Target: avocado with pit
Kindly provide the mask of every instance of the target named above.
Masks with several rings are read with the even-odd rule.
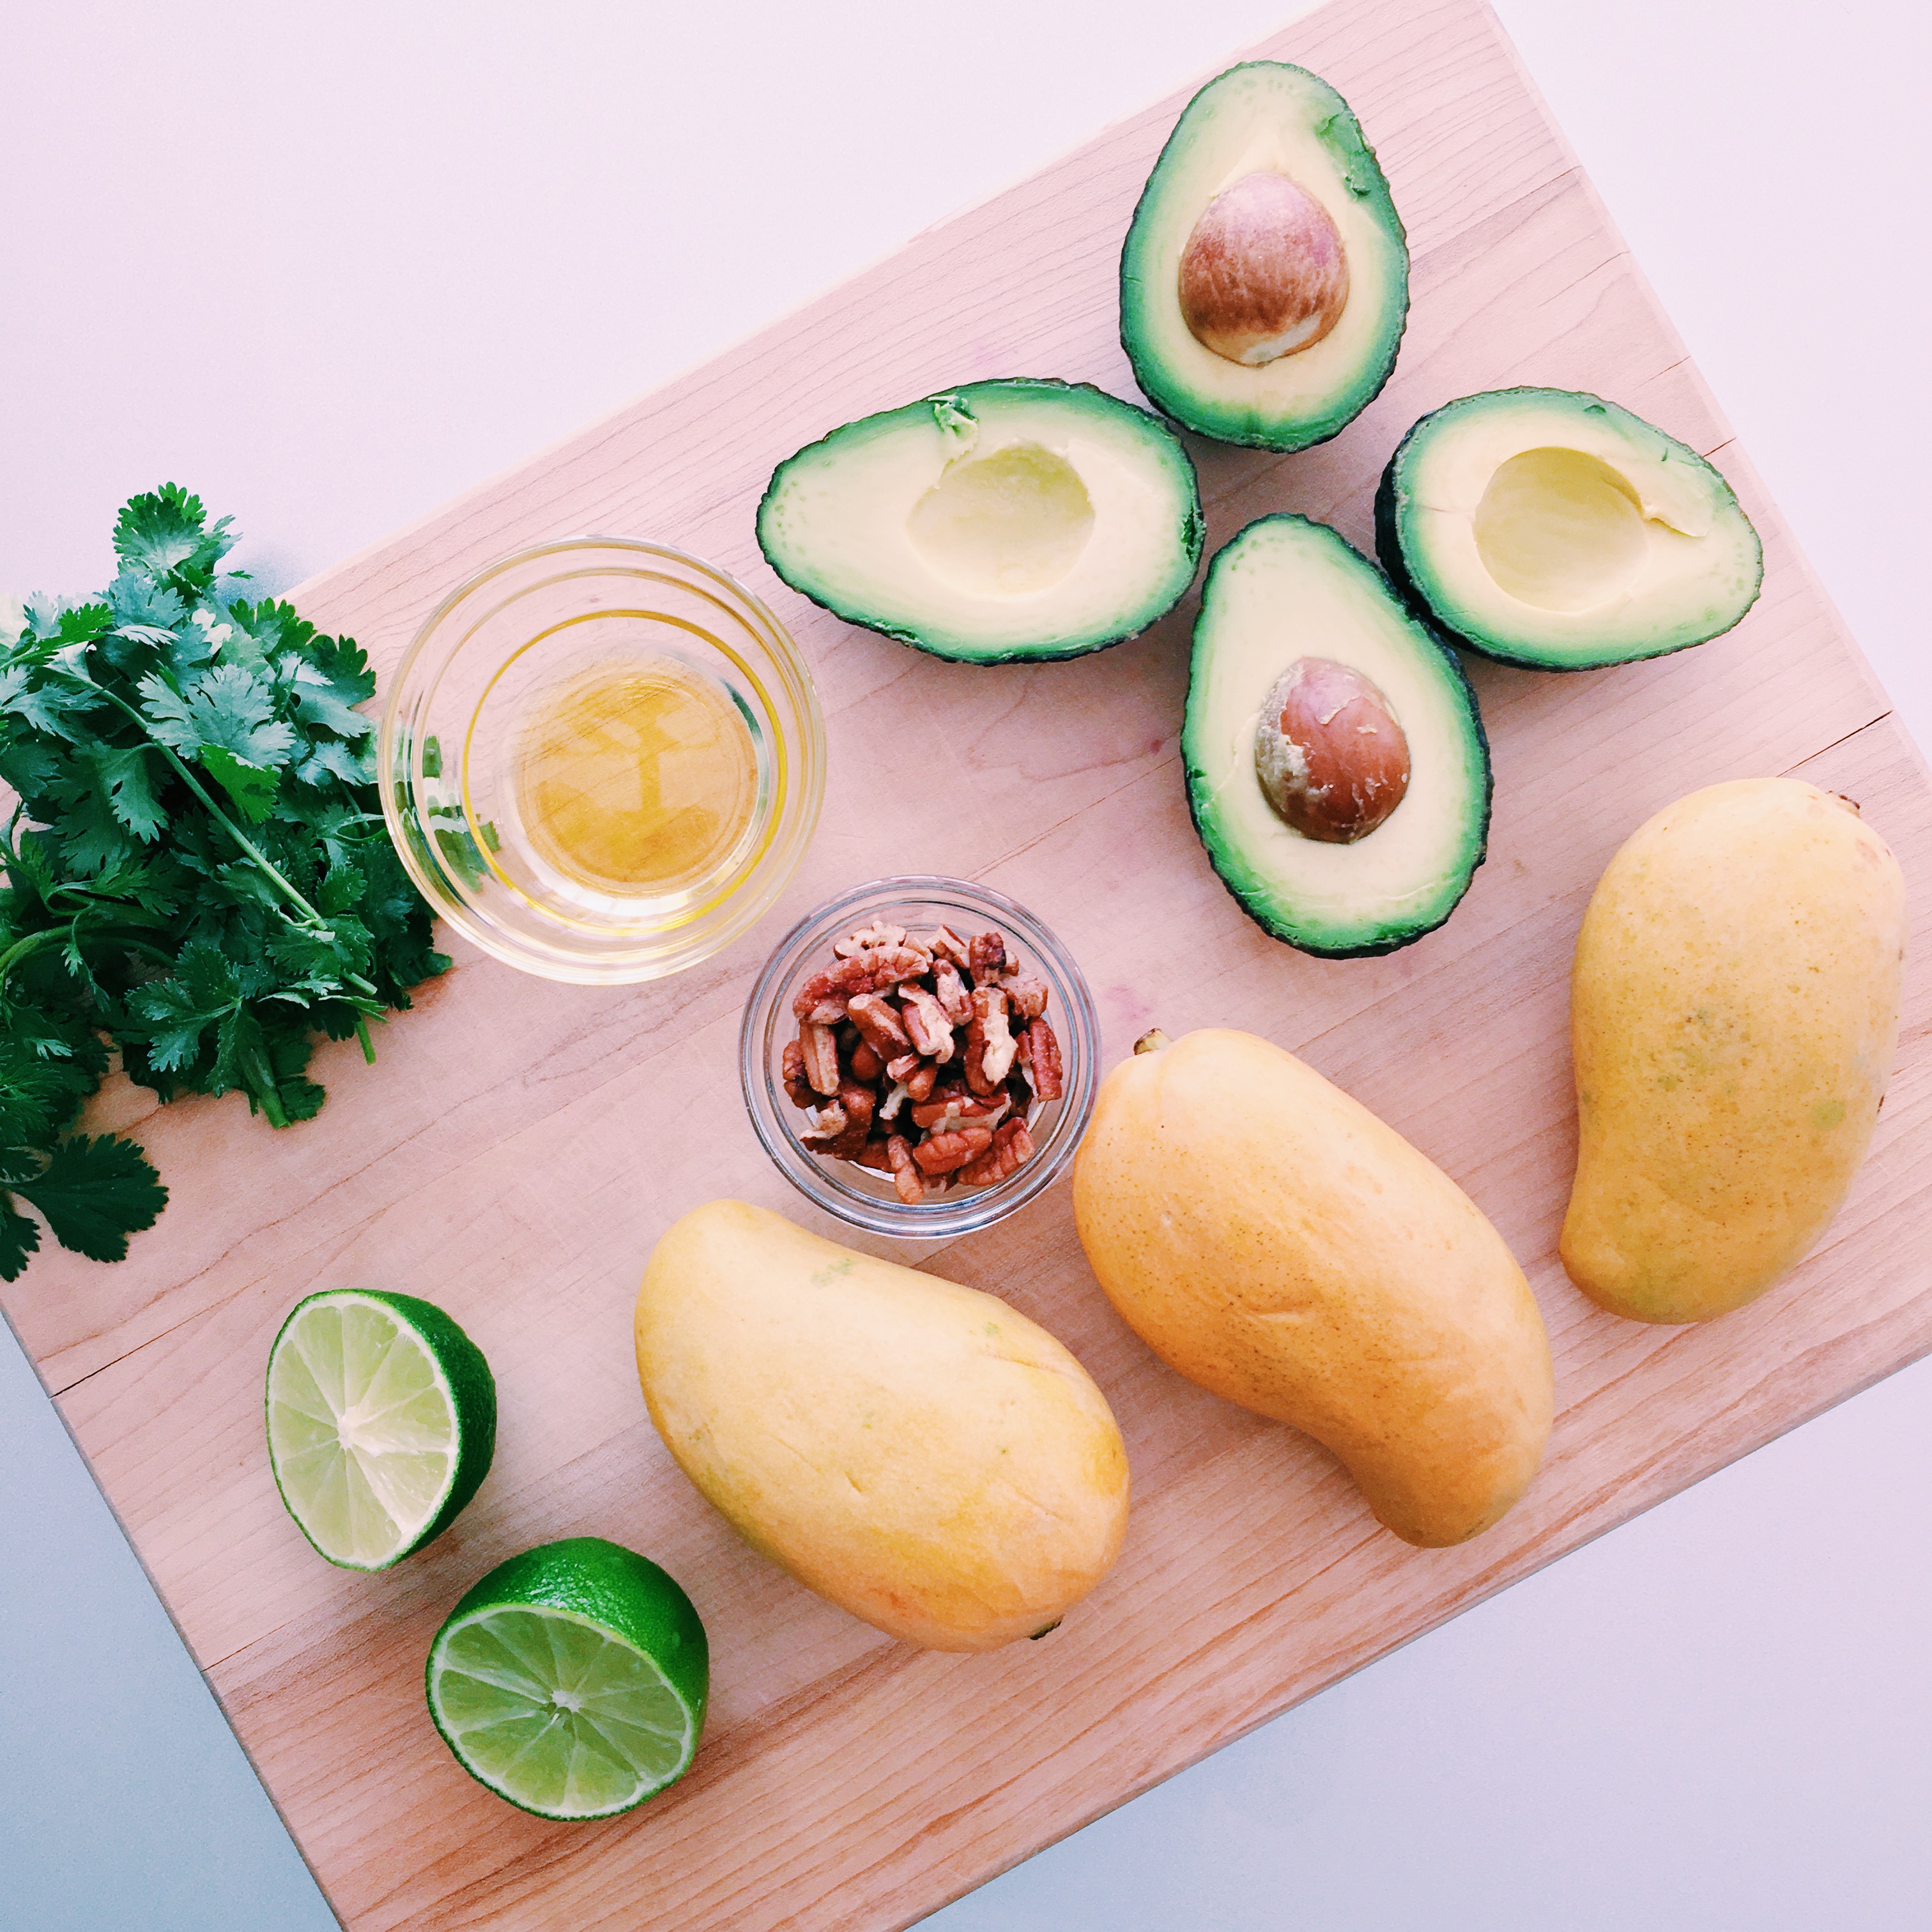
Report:
[[[1203,525],[1195,468],[1177,436],[1154,416],[1093,387],[1051,380],[1009,379],[980,382],[846,424],[779,464],[759,506],[757,535],[765,556],[785,583],[835,614],[944,658],[974,663],[1066,658],[1101,649],[1137,634],[1170,609],[1191,583],[1200,558]]]
[[[1473,651],[1508,664],[1555,670],[1587,669],[1664,655],[1707,641],[1735,626],[1757,597],[1763,569],[1760,538],[1723,475],[1696,452],[1622,407],[1588,393],[1525,386],[1466,397],[1426,416],[1409,430],[1384,470],[1375,505],[1378,555],[1412,607]]]
[[[1266,931],[1305,952],[1332,958],[1384,954],[1414,941],[1448,920],[1485,855],[1492,790],[1489,748],[1474,694],[1455,655],[1402,607],[1381,573],[1332,530],[1296,514],[1276,514],[1252,522],[1216,554],[1208,569],[1196,627],[1182,743],[1190,806],[1208,856],[1234,898]]]
[[[1408,314],[1409,265],[1405,233],[1380,166],[1346,102],[1326,82],[1296,65],[1259,61],[1236,66],[1207,85],[1185,110],[1148,178],[1126,236],[1120,263],[1120,338],[1142,389],[1161,412],[1214,440],[1284,452],[1298,451],[1334,436],[1376,397],[1393,370]]]

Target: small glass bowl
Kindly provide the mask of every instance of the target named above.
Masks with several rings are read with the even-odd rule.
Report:
[[[592,536],[550,542],[506,556],[452,592],[419,631],[394,676],[381,722],[377,752],[385,820],[402,861],[436,914],[485,952],[521,970],[555,980],[590,984],[634,983],[679,972],[730,944],[770,906],[797,862],[816,826],[826,775],[825,727],[812,682],[798,650],[766,607],[720,570],[670,548],[631,539]],[[518,758],[535,706],[587,670],[662,664],[668,658],[737,712],[751,744],[750,814],[742,830],[703,875],[649,890],[598,887],[557,865],[524,823]]]
[[[874,1234],[907,1238],[950,1238],[986,1228],[1039,1196],[1064,1172],[1089,1122],[1097,1085],[1100,1042],[1098,1017],[1082,969],[1051,931],[1029,911],[992,889],[952,878],[915,874],[871,882],[830,900],[806,917],[773,950],[747,1000],[741,1034],[741,1080],[752,1124],[758,1138],[787,1180],[826,1212]],[[957,1190],[910,1206],[898,1200],[890,1175],[809,1150],[799,1138],[806,1117],[786,1095],[781,1072],[784,1046],[798,1034],[790,999],[802,980],[831,964],[835,940],[876,921],[917,932],[946,924],[963,939],[992,928],[1001,932],[1024,969],[1038,973],[1050,988],[1046,1012],[1062,1048],[1064,1097],[1036,1106],[1029,1126],[1036,1153],[1006,1179],[978,1189]]]

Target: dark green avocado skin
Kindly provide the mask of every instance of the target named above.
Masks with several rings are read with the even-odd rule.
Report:
[[[1175,124],[1138,197],[1122,249],[1120,340],[1138,386],[1159,412],[1183,427],[1216,442],[1286,454],[1318,446],[1336,437],[1379,395],[1393,373],[1406,330],[1410,304],[1406,233],[1376,155],[1346,101],[1319,76],[1289,63],[1249,62],[1228,69],[1198,90]],[[1131,325],[1129,285],[1135,278],[1138,238],[1159,218],[1168,157],[1189,131],[1189,120],[1218,86],[1247,70],[1283,67],[1304,75],[1334,98],[1334,111],[1324,131],[1348,157],[1346,177],[1352,189],[1372,206],[1399,252],[1402,268],[1399,302],[1394,305],[1378,355],[1365,377],[1323,421],[1305,428],[1240,428],[1211,406],[1191,409],[1168,380],[1160,358]]]
[[[1654,650],[1640,650],[1597,661],[1559,662],[1509,649],[1480,634],[1457,628],[1434,610],[1420,592],[1407,566],[1399,535],[1399,511],[1407,496],[1402,482],[1405,460],[1412,445],[1432,432],[1442,416],[1466,403],[1485,398],[1466,398],[1442,406],[1418,419],[1403,436],[1382,471],[1374,499],[1375,542],[1378,562],[1408,610],[1421,623],[1462,649],[1512,668],[1564,674],[1600,669],[1671,654],[1712,640],[1694,638],[1662,644]],[[1499,397],[1530,397],[1548,392],[1533,385],[1486,393]],[[1617,406],[1587,392],[1577,392],[1576,399],[1606,410]],[[1729,628],[1734,628],[1760,594],[1755,589],[1750,601]]]
[[[1198,569],[1206,527],[1199,499],[1198,476],[1191,456],[1160,416],[1089,384],[1054,378],[995,378],[933,394],[902,406],[960,405],[965,388],[1048,389],[1091,396],[1142,418],[1172,441],[1190,481],[1191,490],[1180,535],[1189,558],[1189,574],[1170,602],[1129,629],[1052,650],[1020,646],[999,652],[968,656],[943,646],[919,633],[882,622],[856,606],[844,606],[794,578],[765,545],[763,532],[765,512],[790,463],[838,438],[852,424],[842,424],[776,466],[760,500],[756,518],[760,549],[770,567],[792,590],[841,620],[878,633],[943,661],[977,666],[1064,662],[1112,647],[1142,634],[1178,603]]]
[[[1459,906],[1477,872],[1486,861],[1494,793],[1493,760],[1479,701],[1460,657],[1443,637],[1440,629],[1426,614],[1416,620],[1468,701],[1474,740],[1479,751],[1483,780],[1477,844],[1462,890],[1429,923],[1352,946],[1325,945],[1284,929],[1238,889],[1223,868],[1218,841],[1203,824],[1200,802],[1209,785],[1191,764],[1185,766],[1186,800],[1195,831],[1222,884],[1241,909],[1268,935],[1312,957],[1337,959],[1383,956],[1401,950],[1440,928]],[[1202,590],[1200,608],[1208,609],[1216,569],[1240,536],[1257,524],[1274,521],[1297,522],[1327,530],[1315,520],[1294,512],[1256,519],[1210,560]],[[1359,557],[1338,532],[1327,532]],[[1375,569],[1366,558],[1360,559],[1366,568]]]

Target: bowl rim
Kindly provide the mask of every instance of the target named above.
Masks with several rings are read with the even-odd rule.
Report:
[[[435,915],[487,956],[536,976],[566,983],[626,986],[671,976],[702,962],[736,942],[771,909],[808,848],[822,810],[829,757],[824,712],[809,663],[789,630],[764,600],[722,567],[674,545],[635,537],[587,532],[526,544],[482,565],[447,592],[418,626],[388,677],[375,736],[376,777],[384,824],[399,860]],[[730,914],[708,931],[696,920],[674,928],[698,940],[640,952],[647,940],[601,957],[572,954],[562,941],[554,952],[538,948],[489,922],[446,877],[422,866],[403,822],[404,807],[418,804],[413,758],[399,775],[395,760],[404,702],[434,635],[454,610],[492,580],[524,564],[597,549],[628,552],[669,562],[722,595],[774,672],[789,716],[772,717],[796,776],[774,815],[771,832],[716,910]],[[769,868],[755,891],[745,892],[761,866]]]
[[[754,1133],[784,1179],[822,1210],[867,1232],[898,1239],[946,1239],[982,1231],[1036,1198],[1065,1173],[1087,1131],[1098,1089],[1101,1028],[1090,988],[1077,958],[1039,916],[994,887],[950,874],[907,874],[876,879],[834,895],[797,920],[773,946],[746,998],[740,1031],[740,1080]],[[1007,1179],[967,1195],[913,1205],[860,1192],[809,1152],[789,1127],[773,1087],[774,1053],[784,1001],[820,938],[831,944],[822,931],[869,907],[906,899],[958,905],[996,921],[1052,981],[1061,1000],[1067,1085],[1048,1143]]]

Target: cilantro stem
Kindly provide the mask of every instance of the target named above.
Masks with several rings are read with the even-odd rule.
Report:
[[[66,934],[62,928],[47,928],[28,934],[0,954],[0,988],[3,986],[14,964],[46,945],[65,940]]]
[[[356,1017],[356,1028],[366,1064],[374,1064],[376,1055],[370,1034],[366,1017],[358,1012]]]

